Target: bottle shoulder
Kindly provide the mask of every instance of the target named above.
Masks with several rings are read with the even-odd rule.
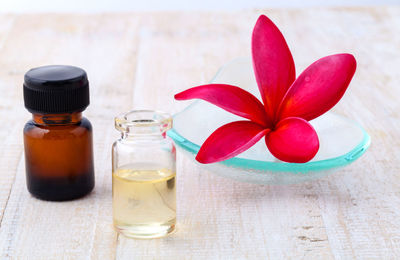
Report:
[[[82,120],[76,124],[56,125],[41,125],[37,124],[32,120],[27,121],[24,127],[23,131],[25,136],[40,138],[48,137],[61,136],[77,136],[90,135],[92,131],[92,126],[89,120],[82,116]]]
[[[80,126],[85,128],[89,131],[92,131],[92,125],[90,121],[85,117],[82,117],[82,119],[80,125]]]

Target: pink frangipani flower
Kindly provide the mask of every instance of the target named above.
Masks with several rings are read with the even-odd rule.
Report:
[[[316,154],[319,148],[319,140],[316,132],[309,121],[323,114],[332,108],[343,96],[356,70],[356,61],[352,54],[339,54],[327,56],[318,60],[312,64],[295,79],[295,67],[292,55],[282,34],[273,22],[265,16],[261,14],[254,28],[252,36],[252,55],[254,72],[263,103],[250,93],[238,87],[225,84],[209,84],[192,88],[175,95],[176,100],[185,100],[197,98],[207,101],[225,110],[249,120],[231,122],[222,126],[213,132],[202,145],[196,157],[200,163],[212,163],[222,161],[233,157],[248,149],[264,137],[266,145],[271,153],[278,159],[286,162],[303,163],[312,159]]]

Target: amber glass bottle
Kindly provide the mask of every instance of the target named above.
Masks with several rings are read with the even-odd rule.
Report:
[[[89,85],[85,71],[77,67],[69,66],[54,65],[32,69],[25,74],[24,83],[24,95],[25,107],[33,114],[33,118],[26,123],[24,130],[25,160],[26,169],[27,187],[30,193],[39,199],[56,201],[71,200],[81,197],[89,193],[94,188],[94,175],[92,141],[92,128],[90,122],[82,116],[82,112],[89,104]]]

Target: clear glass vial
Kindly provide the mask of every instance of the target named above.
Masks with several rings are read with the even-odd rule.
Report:
[[[162,237],[174,231],[176,222],[176,186],[175,182],[176,170],[176,153],[173,141],[166,136],[166,131],[172,127],[172,119],[169,114],[148,110],[129,111],[115,118],[115,128],[121,132],[121,137],[113,144],[112,157],[113,220],[116,230],[126,236],[137,238],[151,238]]]

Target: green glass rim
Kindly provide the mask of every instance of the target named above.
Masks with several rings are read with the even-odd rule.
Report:
[[[226,165],[226,166],[257,170],[268,171],[282,172],[305,173],[311,171],[318,171],[330,169],[347,165],[356,160],[364,154],[370,145],[371,140],[370,137],[366,131],[358,125],[361,129],[363,133],[363,140],[354,148],[351,151],[340,156],[328,159],[303,163],[270,162],[247,159],[235,157],[221,162],[219,162]],[[167,133],[168,136],[173,139],[178,146],[195,155],[200,150],[200,146],[191,142],[178,133],[175,129],[170,129]]]

